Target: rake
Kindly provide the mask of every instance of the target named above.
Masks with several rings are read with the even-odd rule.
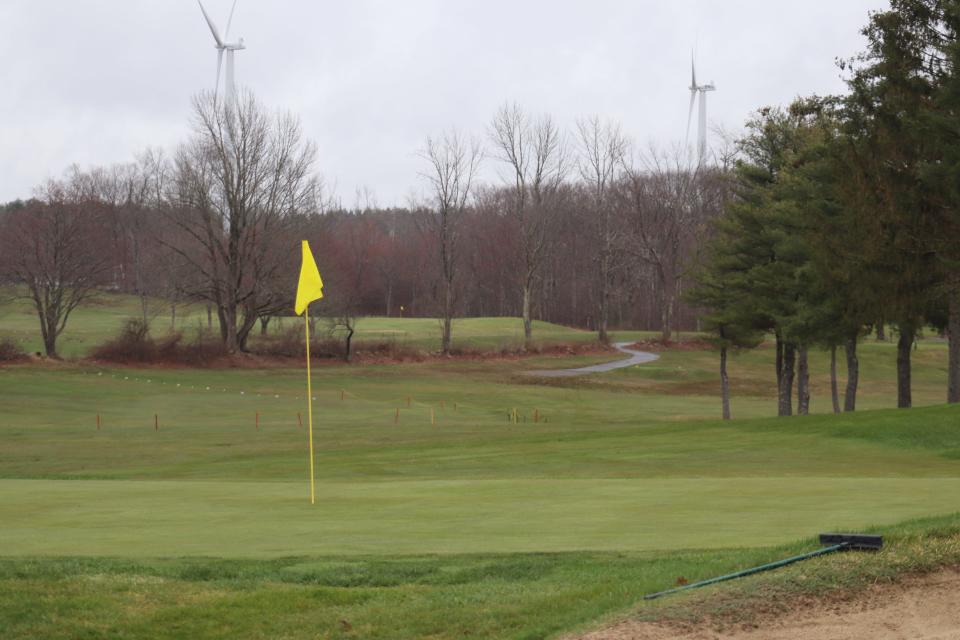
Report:
[[[883,545],[882,536],[875,535],[855,534],[826,533],[819,536],[820,544],[825,546],[819,549],[803,554],[717,577],[654,593],[644,596],[644,600],[650,600],[678,592],[706,586],[771,570],[804,560],[840,551],[853,550],[877,551],[881,549]]]

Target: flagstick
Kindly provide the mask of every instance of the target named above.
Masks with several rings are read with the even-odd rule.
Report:
[[[309,305],[304,309],[305,325],[306,349],[307,384],[308,412],[309,455],[310,459],[310,498],[311,504],[315,504],[314,475],[314,459],[313,446],[312,423],[312,392],[310,366],[310,354],[309,343],[310,339],[309,328]]]

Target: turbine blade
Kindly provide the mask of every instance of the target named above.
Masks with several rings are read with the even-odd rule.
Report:
[[[689,144],[689,132],[692,120],[692,115],[694,107],[696,96],[696,90],[691,90],[690,102],[689,106],[688,117],[685,140],[685,147]]]
[[[216,79],[215,87],[214,92],[214,99],[217,96],[220,82],[221,66],[222,66],[223,56],[224,49],[220,48],[222,49],[218,49],[218,57]]]
[[[692,53],[691,62],[691,69],[692,75],[691,86],[691,90],[695,90],[697,86],[695,70],[695,64]]]
[[[214,24],[202,4],[201,0],[197,0],[202,12],[205,19],[209,27],[218,47],[223,47],[224,44]]]
[[[226,29],[224,35],[224,40],[227,40],[229,38],[229,34],[230,28],[232,21],[237,0],[234,0],[231,9],[226,26]]]

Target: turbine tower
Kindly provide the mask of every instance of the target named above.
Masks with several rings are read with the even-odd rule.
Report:
[[[245,48],[242,37],[235,44],[227,41],[234,11],[236,4],[235,0],[231,8],[223,38],[222,39],[216,27],[202,4],[201,0],[197,0],[206,21],[212,33],[217,51],[217,70],[214,94],[216,98],[220,83],[220,77],[224,54],[226,51],[226,74],[224,84],[225,104],[229,109],[233,106],[235,98],[234,69],[234,52]]]
[[[707,92],[717,90],[712,81],[703,85],[698,85],[696,78],[695,63],[692,56],[691,63],[692,77],[691,84],[689,88],[691,92],[688,117],[687,134],[688,140],[694,105],[699,92],[698,130],[697,151],[697,162],[698,166],[703,164],[706,153],[706,135],[707,119],[706,114]]]

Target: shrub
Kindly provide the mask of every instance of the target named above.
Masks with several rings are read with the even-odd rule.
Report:
[[[220,358],[226,355],[221,342],[201,329],[197,331],[195,338],[188,343],[184,343],[183,333],[179,332],[171,333],[156,341],[149,336],[149,326],[140,319],[131,319],[126,322],[118,336],[95,348],[92,353],[92,357],[97,360],[123,363],[156,363],[179,364],[194,366],[208,366],[213,364]]]
[[[251,350],[256,355],[275,357],[296,358],[305,358],[305,343],[303,329],[292,327],[272,336],[259,340]],[[342,341],[334,338],[314,338],[310,342],[311,359],[342,358],[344,346]]]
[[[9,337],[0,338],[0,362],[12,362],[21,360],[26,358],[26,354],[17,342],[17,341]]]
[[[149,335],[149,325],[141,319],[130,319],[125,322],[118,336],[96,347],[93,351],[92,355],[95,359],[122,363],[135,362],[151,362],[155,360],[157,355],[156,345]]]

